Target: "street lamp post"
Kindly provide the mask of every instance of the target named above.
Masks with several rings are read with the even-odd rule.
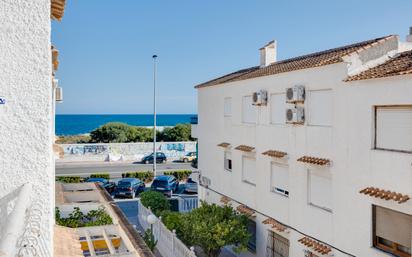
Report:
[[[156,164],[157,160],[156,143],[156,73],[157,65],[156,61],[157,59],[157,55],[154,55],[152,56],[153,60],[153,116],[154,123],[153,130],[153,172],[154,178],[156,175]]]

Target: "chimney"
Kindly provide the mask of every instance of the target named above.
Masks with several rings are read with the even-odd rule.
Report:
[[[260,67],[265,67],[270,65],[271,64],[276,62],[277,52],[277,42],[274,40],[270,42],[263,47],[259,49],[260,53]]]
[[[406,40],[407,42],[411,42],[412,44],[412,27],[410,27],[409,30],[409,35],[407,35]]]

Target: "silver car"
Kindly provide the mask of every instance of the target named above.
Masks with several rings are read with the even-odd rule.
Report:
[[[185,185],[185,189],[184,191],[188,193],[197,193],[198,191],[198,184],[190,178],[188,178]]]

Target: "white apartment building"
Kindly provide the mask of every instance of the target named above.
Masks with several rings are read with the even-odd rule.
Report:
[[[51,46],[51,19],[61,20],[66,0],[3,0],[0,4],[0,50],[0,162],[0,256],[12,257],[17,256],[40,256],[45,257],[52,256],[54,215],[54,168],[55,154],[53,150],[55,102],[60,95],[56,94],[56,81],[53,76],[58,64],[57,58],[58,52]]]
[[[218,204],[229,204],[251,218],[250,230],[255,232],[247,251],[239,255],[264,257],[335,256],[383,257],[388,256],[411,257],[412,235],[412,176],[412,35],[408,36],[406,42],[400,41],[398,36],[393,35],[281,61],[276,61],[276,41],[271,42],[260,50],[261,62],[259,66],[238,71],[196,86],[198,90],[198,125],[194,125],[194,131],[199,143],[200,199]]]

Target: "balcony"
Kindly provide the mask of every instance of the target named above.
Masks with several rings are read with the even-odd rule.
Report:
[[[48,230],[46,229],[43,210],[46,209],[41,201],[32,201],[31,196],[33,194],[31,184],[23,184],[23,185],[0,199],[0,213],[2,217],[0,221],[0,256],[6,256],[10,257],[21,256],[38,256],[51,257],[49,246],[51,244],[45,238],[43,233]]]

